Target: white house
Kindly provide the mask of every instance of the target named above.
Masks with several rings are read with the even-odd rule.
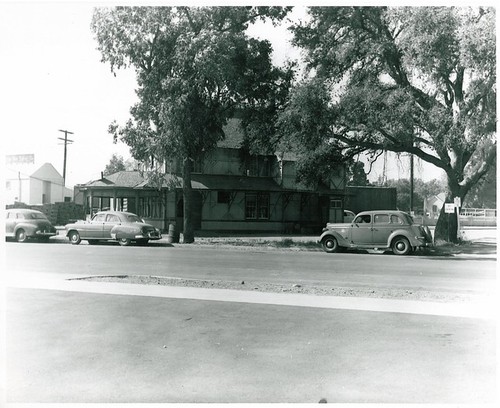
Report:
[[[8,205],[16,202],[20,202],[31,205],[48,204],[58,202],[71,201],[73,196],[73,190],[65,187],[63,184],[63,178],[51,163],[46,163],[37,168],[34,163],[34,158],[21,162],[19,161],[15,162],[7,157],[5,177],[5,204]],[[31,155],[22,155],[25,156],[33,156]]]
[[[424,203],[423,207],[424,209],[424,213],[431,219],[437,219],[444,204],[446,199],[445,193],[440,193],[437,195],[432,196],[424,199]]]

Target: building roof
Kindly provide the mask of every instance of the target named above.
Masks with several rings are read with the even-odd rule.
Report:
[[[98,180],[91,181],[85,184],[85,186],[90,187],[107,187],[113,185],[116,187],[124,187],[133,188],[140,184],[144,182],[144,178],[139,171],[120,171],[104,177]]]
[[[30,175],[31,178],[40,179],[38,180],[55,181],[53,180],[62,181],[62,177],[61,175],[54,167],[52,164],[48,163],[44,163],[43,165]]]

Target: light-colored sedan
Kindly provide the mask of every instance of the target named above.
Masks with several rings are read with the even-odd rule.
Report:
[[[392,210],[381,210],[377,211],[367,211],[359,213],[351,223],[328,223],[318,241],[326,253],[334,253],[344,248],[365,249],[391,249],[396,255],[406,255],[419,248],[432,246],[432,237],[429,228],[418,224],[414,224],[412,217],[405,212]]]
[[[159,240],[162,236],[160,230],[151,225],[146,223],[137,215],[129,212],[111,211],[103,211],[95,214],[90,221],[79,221],[65,226],[66,234],[72,244],[77,245],[83,240],[87,240],[90,244],[94,244],[100,241],[106,241],[113,240],[118,241],[120,245],[125,246],[130,245],[131,241],[140,244],[147,244],[149,240]]]

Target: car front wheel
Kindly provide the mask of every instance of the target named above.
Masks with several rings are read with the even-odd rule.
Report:
[[[322,239],[322,247],[325,252],[330,253],[334,253],[338,251],[339,247],[338,242],[336,238],[332,236],[328,236]]]
[[[72,231],[69,235],[69,239],[71,243],[71,244],[76,245],[80,244],[81,240],[79,233],[75,231]]]
[[[403,237],[396,237],[392,243],[392,249],[394,254],[399,255],[406,255],[410,253],[411,251],[411,247],[410,243],[407,238]]]

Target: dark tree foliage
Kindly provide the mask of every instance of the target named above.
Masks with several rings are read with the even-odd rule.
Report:
[[[269,42],[251,38],[246,35],[247,26],[256,20],[268,18],[275,22],[280,21],[290,9],[280,7],[118,7],[95,9],[92,25],[104,63],[109,63],[113,72],[121,68],[131,67],[136,71],[139,102],[131,108],[131,119],[124,125],[112,124],[109,132],[129,145],[134,158],[143,161],[179,160],[183,166],[182,174],[184,202],[184,242],[193,242],[191,175],[193,161],[216,146],[217,142],[224,138],[223,127],[236,111],[243,112],[245,125],[254,132],[266,131],[280,98],[287,89],[291,74],[273,66],[271,62],[271,46]]]
[[[282,117],[301,117],[299,110],[304,110],[307,118],[312,108],[316,120],[299,123],[303,135],[307,134],[309,125],[323,140],[323,145],[340,147],[344,155],[351,157],[362,151],[376,152],[385,150],[410,153],[444,170],[447,176],[447,202],[453,202],[453,197],[465,198],[469,192],[488,172],[495,162],[496,152],[496,63],[495,10],[491,8],[425,7],[310,7],[309,12],[310,19],[293,27],[295,44],[305,49],[310,77],[291,94],[309,95],[314,107],[291,102]],[[436,230],[437,239],[456,240],[456,224],[448,223],[446,217],[440,217]]]
[[[105,176],[113,174],[119,171],[123,171],[127,169],[126,168],[123,157],[119,155],[115,154],[113,154],[111,158],[109,163],[106,166],[103,173]]]

